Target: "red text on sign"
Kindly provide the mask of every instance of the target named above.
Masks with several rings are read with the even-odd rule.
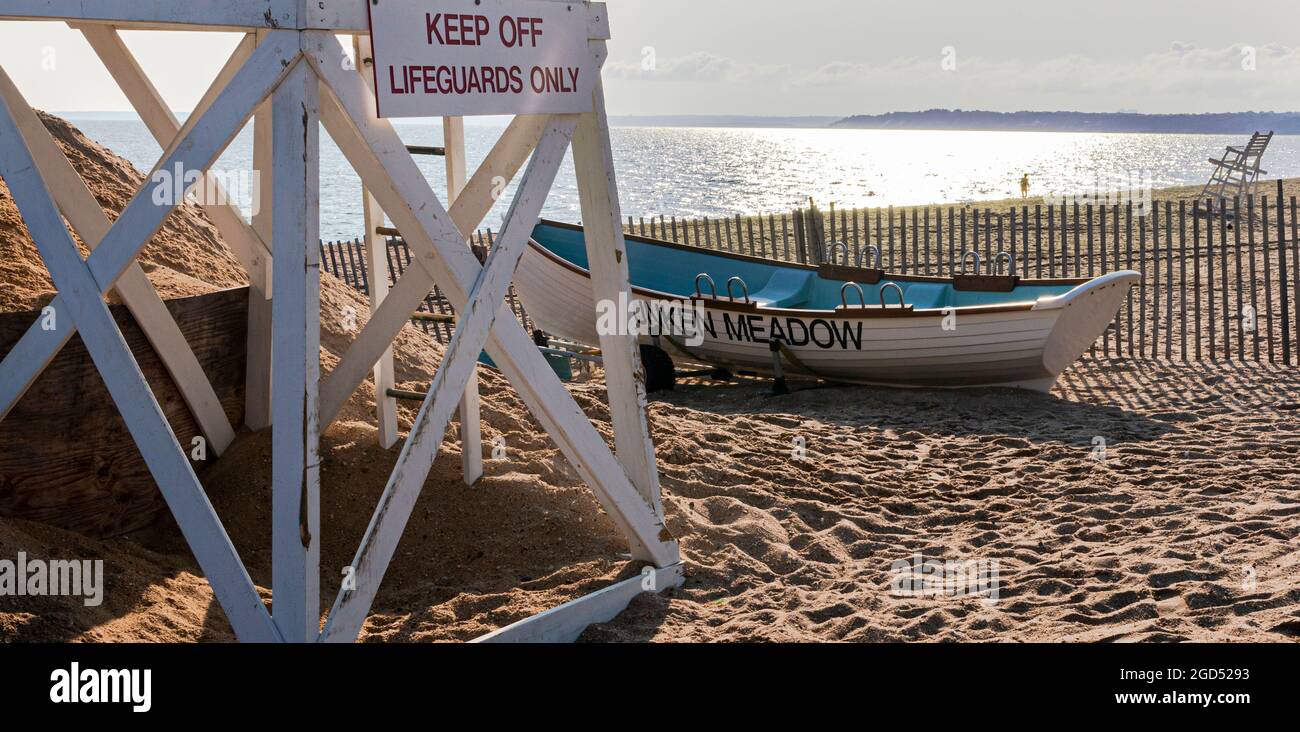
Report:
[[[542,27],[543,19],[538,17],[518,17],[504,16],[501,21],[499,33],[502,42],[506,48],[522,47],[528,45],[535,48],[538,40],[543,34]]]
[[[439,13],[431,15],[426,12],[426,27],[429,45],[436,41],[438,45],[455,46],[482,46],[482,39],[490,30],[490,21],[486,16],[471,14],[449,14]]]

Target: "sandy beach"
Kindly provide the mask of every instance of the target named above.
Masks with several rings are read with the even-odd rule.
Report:
[[[680,541],[688,573],[683,588],[638,598],[619,618],[584,633],[589,641],[1287,641],[1300,636],[1300,571],[1293,545],[1300,536],[1300,484],[1295,475],[1300,371],[1252,363],[1193,364],[1085,357],[1047,394],[991,389],[943,391],[797,385],[794,394],[772,398],[764,381],[687,382],[652,399],[649,413],[659,461],[668,528]],[[462,484],[456,430],[449,431],[361,637],[369,642],[467,640],[638,573],[616,529],[502,376],[481,366],[486,475],[472,488]],[[153,527],[121,537],[94,539],[29,521],[0,518],[0,556],[86,557],[105,560],[104,604],[88,609],[79,598],[0,597],[0,641],[230,641],[234,635],[173,521],[166,515]],[[371,387],[365,383],[322,439],[322,594],[326,608],[336,592],[398,453],[376,446]],[[270,432],[245,433],[203,477],[204,487],[265,600],[270,599]],[[242,282],[242,274],[196,207],[186,205],[161,236],[187,242],[183,257],[157,240],[143,255],[149,277],[168,297],[217,290]],[[997,566],[997,596],[900,594],[894,567],[917,558]],[[1,260],[27,263],[4,270],[7,310],[35,308],[53,294],[5,190]],[[49,120],[80,170],[98,170],[100,203],[117,211],[140,173]],[[346,314],[368,312],[362,295],[327,276],[322,285],[322,371],[329,372],[354,336]],[[426,386],[443,350],[431,338],[409,325],[394,345],[400,387]],[[608,441],[613,441],[599,370],[584,374],[569,390]],[[506,440],[503,460],[490,455],[496,437]],[[401,427],[408,428],[415,408],[405,406]]]
[[[684,588],[640,598],[615,622],[590,628],[583,639],[597,641],[1094,641],[1127,640],[1276,641],[1300,636],[1295,542],[1300,533],[1300,502],[1293,465],[1300,438],[1292,420],[1300,404],[1300,378],[1276,369],[1083,362],[1049,396],[994,390],[956,392],[817,387],[774,399],[761,384],[691,385],[654,402],[651,409],[670,529],[680,538],[689,573]],[[495,374],[484,370],[486,438],[504,435],[511,449],[472,490],[460,483],[458,454],[451,441],[436,464],[362,637],[372,641],[466,640],[635,573],[611,523]],[[70,602],[0,600],[0,633],[6,640],[175,641],[232,639],[229,629],[171,522],[132,536],[98,542],[33,523],[1,522],[0,554],[78,552],[107,559],[108,602],[94,613]],[[325,439],[323,567],[347,565],[396,454],[375,447],[373,427],[350,421],[334,427]],[[248,434],[204,483],[260,587],[269,585],[269,439]],[[997,560],[1000,597],[899,597],[891,592],[890,564],[916,556],[944,560]],[[598,380],[573,388],[593,419],[606,417]],[[807,457],[791,458],[797,436],[806,440]],[[1105,460],[1096,459],[1094,437],[1106,438]],[[331,597],[339,582],[326,571],[324,591]]]

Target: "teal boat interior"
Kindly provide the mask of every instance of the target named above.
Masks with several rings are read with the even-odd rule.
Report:
[[[850,305],[858,305],[857,292],[851,289],[843,296],[844,281],[822,278],[814,267],[784,265],[748,257],[732,256],[628,235],[627,240],[631,284],[635,287],[657,291],[684,298],[696,294],[696,276],[706,273],[716,285],[718,296],[727,297],[727,282],[733,277],[740,277],[744,283],[750,300],[764,307],[816,310],[832,310],[841,305],[845,296]],[[882,288],[893,282],[902,290],[904,303],[916,309],[987,306],[1029,302],[1066,293],[1077,285],[1078,281],[1033,282],[1019,285],[1006,292],[957,290],[951,281],[938,281],[934,278],[891,278],[887,275],[876,284],[860,284],[866,305],[880,305]],[[556,256],[584,270],[588,269],[583,230],[572,225],[543,221],[533,231],[533,241]],[[890,287],[884,299],[891,306],[897,305],[897,295]],[[734,285],[735,299],[744,299],[740,285]],[[704,295],[712,294],[707,283],[700,282]]]

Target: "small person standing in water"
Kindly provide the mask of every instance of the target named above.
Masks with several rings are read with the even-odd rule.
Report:
[[[1030,186],[1028,174],[1026,172],[1020,180],[1020,188],[1022,199],[1027,198]]]

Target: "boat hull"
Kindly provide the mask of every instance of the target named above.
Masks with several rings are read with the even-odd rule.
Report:
[[[695,362],[764,374],[775,372],[770,340],[774,336],[785,344],[781,351],[782,371],[788,376],[804,375],[832,381],[912,387],[947,387],[1005,386],[1045,391],[1104,332],[1138,274],[1120,271],[1083,283],[1061,296],[990,307],[930,309],[880,315],[879,311],[801,310],[759,307],[744,310],[723,300],[698,299],[704,321],[694,345],[681,338],[661,338],[658,343],[678,361]],[[562,259],[533,240],[523,256],[515,280],[516,291],[537,327],[552,335],[585,344],[598,345],[597,310],[587,270]],[[635,300],[678,300],[677,295],[634,288]]]

